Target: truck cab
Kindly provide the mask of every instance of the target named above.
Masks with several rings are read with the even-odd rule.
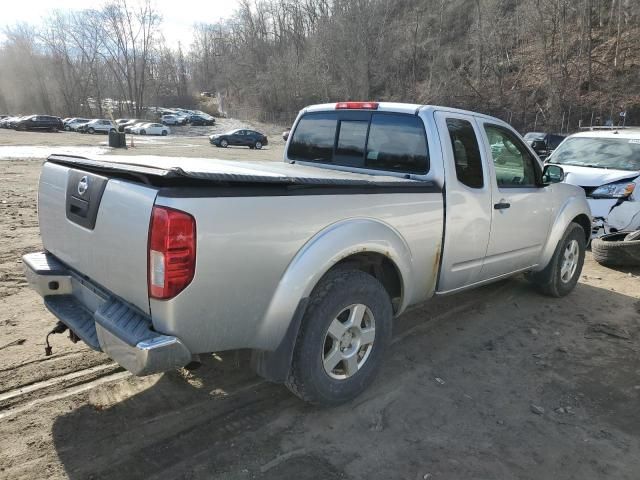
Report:
[[[294,126],[285,153],[285,161],[341,170],[356,171],[374,175],[381,172],[443,186],[443,206],[446,223],[442,246],[441,266],[438,277],[437,294],[450,293],[522,271],[530,270],[549,257],[547,242],[563,197],[573,198],[585,208],[581,190],[552,184],[543,175],[543,165],[530,147],[513,128],[501,120],[477,113],[442,107],[364,102],[344,102],[340,104],[319,105],[305,109]],[[588,228],[586,214],[582,224]]]

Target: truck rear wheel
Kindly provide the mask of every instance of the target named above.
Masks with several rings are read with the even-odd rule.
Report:
[[[529,274],[527,277],[537,288],[543,294],[555,297],[563,297],[570,293],[578,282],[584,262],[586,246],[586,234],[583,228],[577,223],[571,223],[560,241],[548,265],[542,271]]]
[[[360,394],[374,379],[380,368],[384,351],[390,340],[392,328],[392,306],[388,293],[377,279],[359,270],[335,270],[327,275],[314,290],[301,325],[294,352],[292,364],[286,385],[296,395],[309,403],[325,406],[337,405],[351,400]]]

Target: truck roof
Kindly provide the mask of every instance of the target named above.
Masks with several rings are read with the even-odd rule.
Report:
[[[431,113],[435,111],[443,111],[460,114],[470,115],[483,118],[502,123],[506,123],[501,119],[477,112],[442,106],[406,103],[388,102],[375,102],[377,105],[376,111],[390,112],[407,113],[415,114],[419,112]],[[337,109],[338,104],[344,102],[337,102],[335,103],[330,103],[311,105],[304,108],[301,112],[307,113],[308,112],[333,111]],[[371,102],[357,102],[360,103],[373,103]]]

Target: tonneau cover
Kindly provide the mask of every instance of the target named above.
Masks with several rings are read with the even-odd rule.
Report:
[[[127,156],[105,155],[97,159],[67,155],[51,155],[47,161],[77,168],[94,169],[106,172],[110,171],[169,179],[176,178],[201,180],[215,182],[271,183],[293,185],[356,185],[395,186],[399,185],[408,186],[414,185],[424,187],[427,182],[414,180],[407,178],[381,174],[377,175],[342,171],[325,168],[270,161],[259,161],[245,162],[203,158],[166,157],[156,156]]]

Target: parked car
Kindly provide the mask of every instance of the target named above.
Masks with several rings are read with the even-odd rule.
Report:
[[[130,125],[124,126],[124,132],[127,133],[132,133],[132,129],[139,126],[151,122],[145,121],[139,121],[135,123]]]
[[[117,127],[111,120],[103,119],[96,119],[84,124],[80,124],[77,128],[77,132],[93,134],[96,133],[108,133],[111,131],[116,131]]]
[[[524,135],[524,138],[541,159],[546,159],[558,146],[566,137],[562,135],[540,132],[529,132]]]
[[[9,128],[9,124],[12,120],[13,119],[17,117],[11,116],[6,116],[1,119],[0,120],[0,128]]]
[[[559,146],[547,160],[547,163],[561,166],[565,173],[564,182],[584,188],[593,218],[592,234],[595,238],[607,234],[640,229],[640,129],[625,129],[621,130],[579,132],[570,136]]]
[[[146,120],[140,119],[130,119],[125,122],[119,124],[117,128],[122,129],[126,133],[130,133],[130,128],[140,123],[150,123]]]
[[[161,118],[161,123],[164,125],[183,125],[187,123],[187,118],[186,116],[182,116],[175,114],[166,114],[168,115],[163,115]]]
[[[210,143],[218,147],[226,148],[229,146],[246,146],[252,149],[260,149],[264,146],[268,145],[268,139],[264,134],[248,129],[237,129],[221,134],[215,134],[210,136]]]
[[[13,123],[13,128],[23,131],[30,130],[41,130],[56,131],[64,129],[62,121],[59,117],[44,115],[29,115],[31,116],[24,117]]]
[[[81,118],[76,117],[68,120],[69,121],[64,122],[64,130],[67,131],[76,131],[79,125],[85,124],[91,121],[91,119]]]
[[[170,370],[190,363],[196,354],[234,349],[253,349],[253,367],[268,380],[283,382],[298,396],[315,404],[334,405],[353,399],[369,385],[378,372],[393,329],[393,320],[409,307],[438,294],[454,293],[525,272],[538,290],[558,298],[571,293],[580,276],[590,229],[589,208],[580,188],[565,183],[549,184],[564,173],[559,165],[543,166],[532,150],[508,124],[496,118],[455,109],[394,103],[348,102],[307,107],[299,113],[282,162],[217,161],[146,156],[96,161],[75,156],[53,155],[44,164],[39,183],[39,225],[45,251],[22,257],[29,284],[43,296],[47,308],[61,320],[55,332],[69,328],[95,350],[101,350],[137,376]],[[502,166],[490,154],[488,136],[501,135],[518,149],[521,163]]]
[[[7,120],[5,128],[7,128],[14,129],[19,121],[20,121],[24,118],[26,118],[26,116],[16,116],[14,117],[9,117]]]
[[[130,133],[144,135],[160,135],[165,136],[170,133],[170,129],[166,126],[159,123],[140,123],[130,127]]]
[[[197,126],[211,126],[215,125],[215,119],[212,117],[207,118],[199,115],[192,115],[188,117],[188,122],[192,124],[190,125]]]

